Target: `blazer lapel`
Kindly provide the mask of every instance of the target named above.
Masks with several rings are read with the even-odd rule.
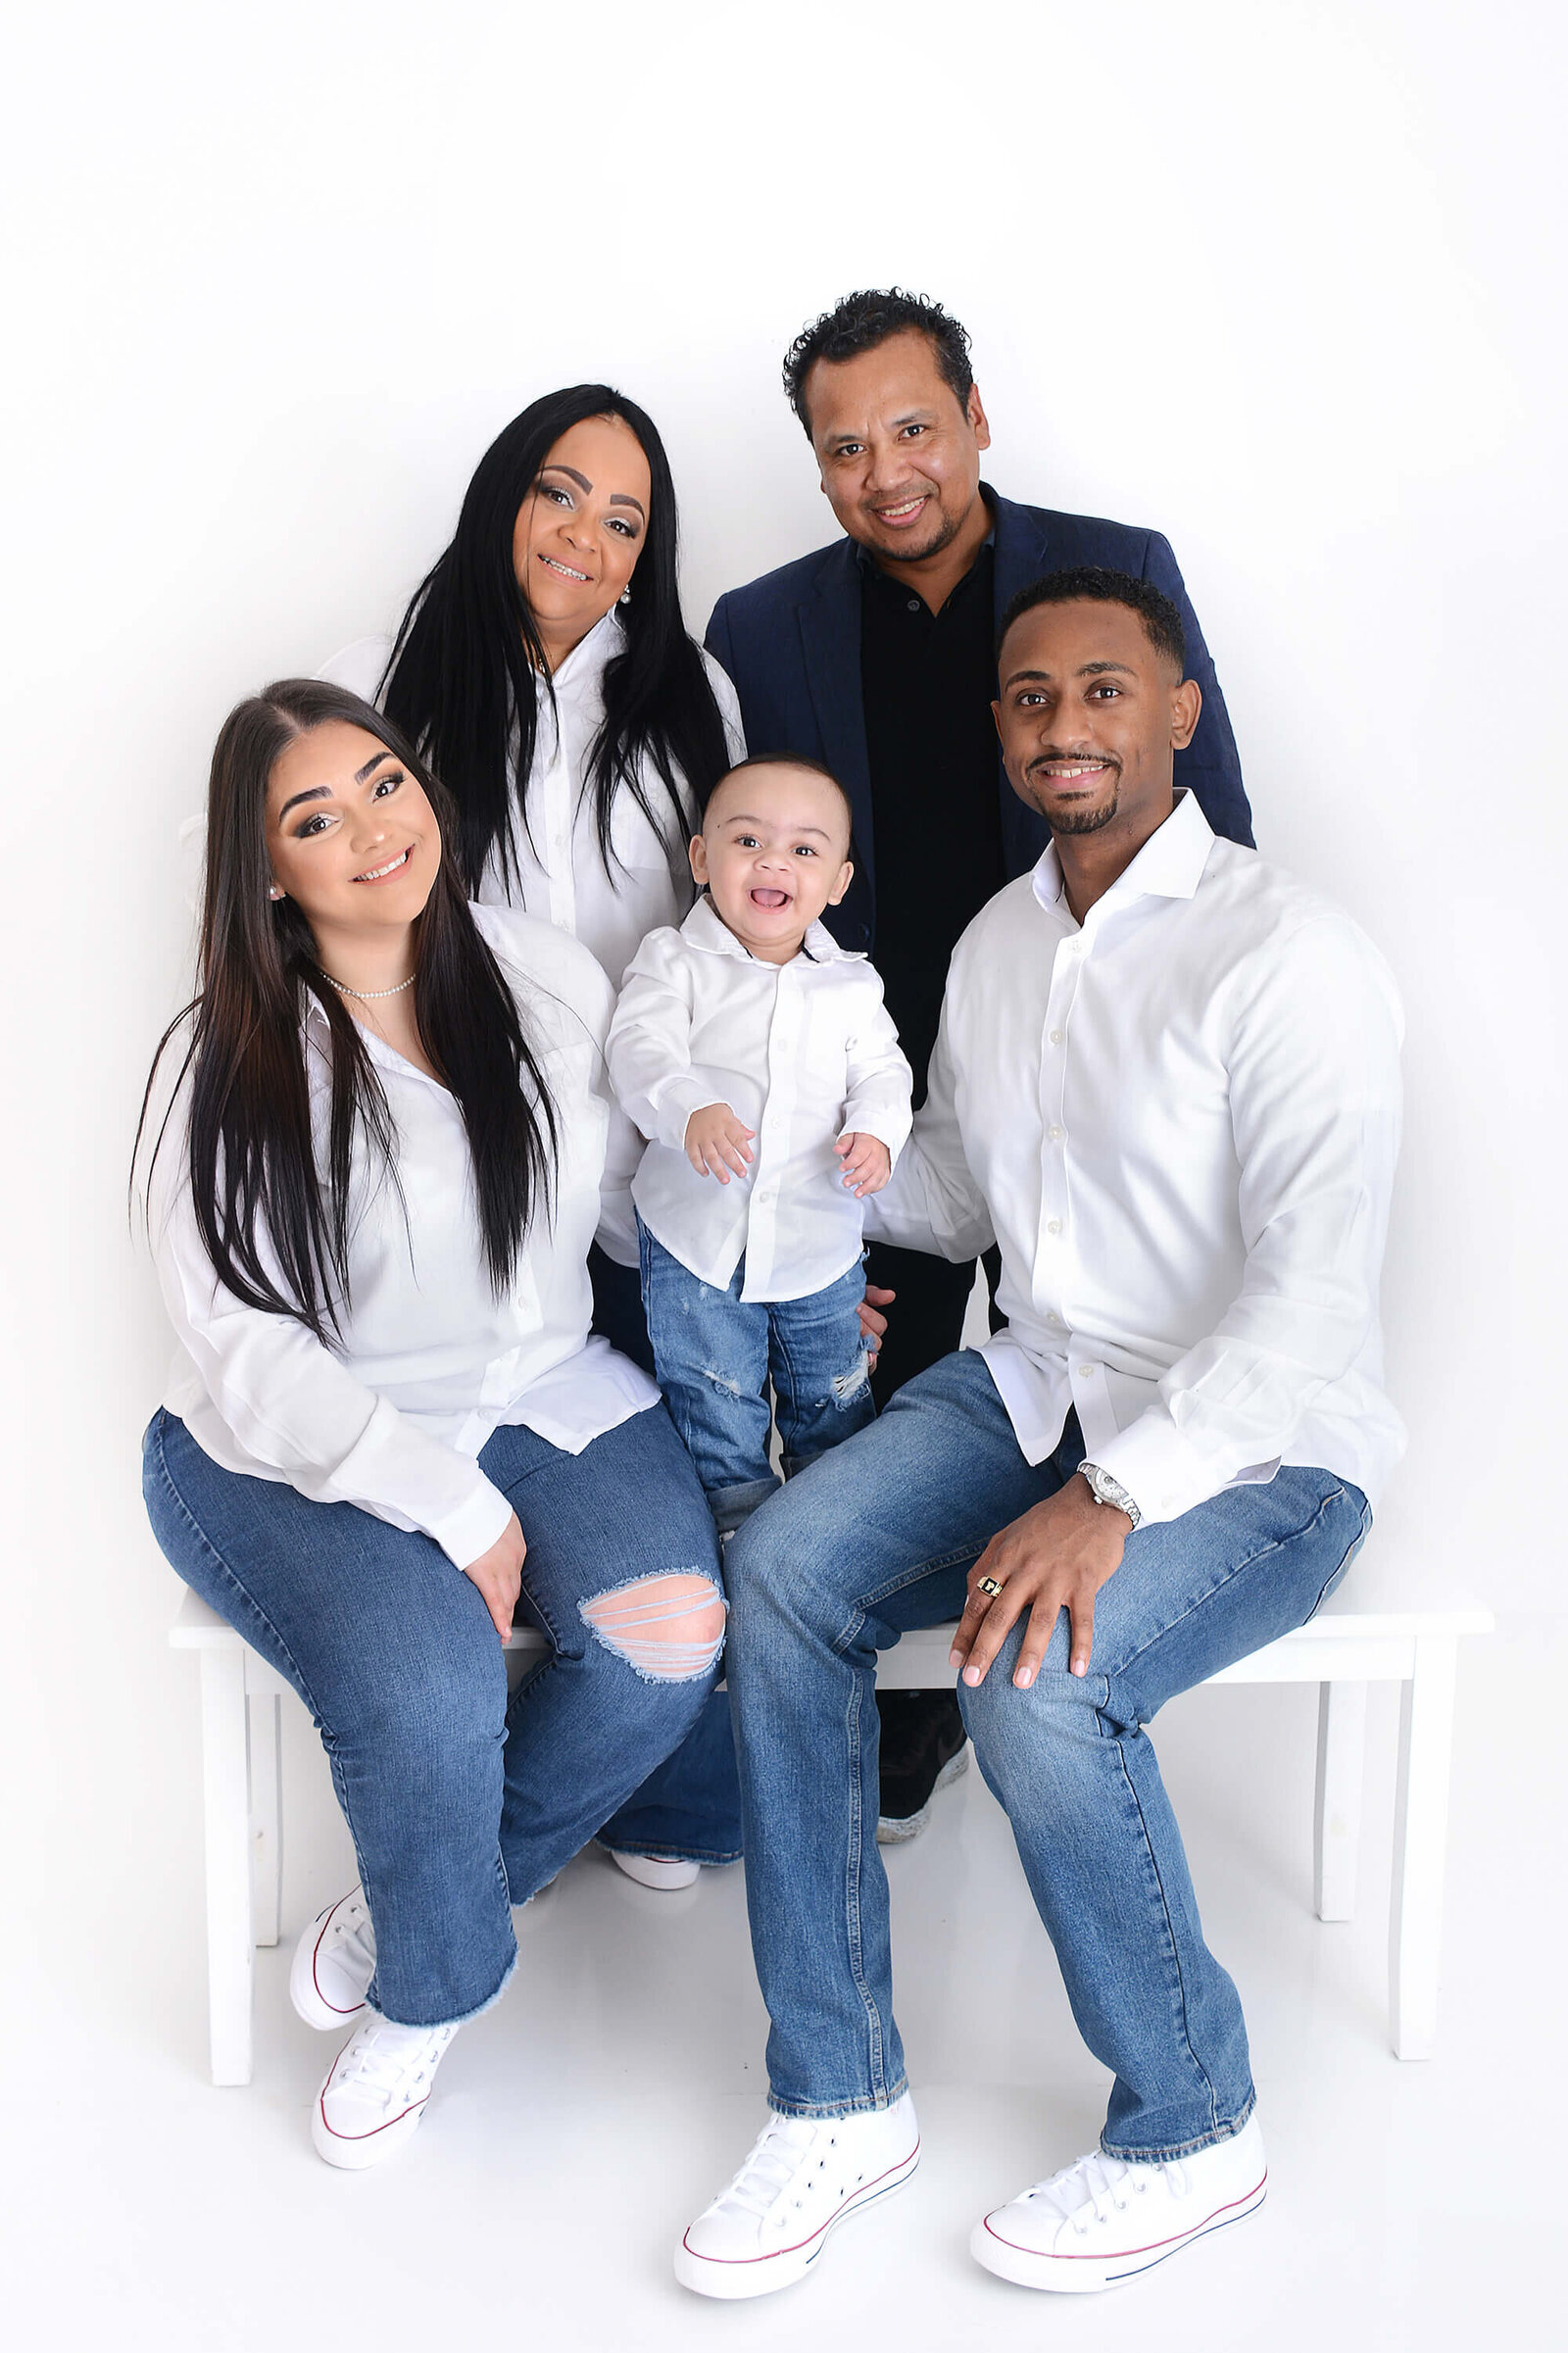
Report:
[[[994,621],[997,627],[1013,595],[1053,567],[1048,539],[1031,510],[1003,498],[985,486],[995,515]],[[998,751],[998,776],[1004,857],[1009,880],[1032,869],[1051,839],[1047,821],[1019,799],[1007,779]]]
[[[860,677],[861,628],[859,579],[852,542],[847,537],[830,554],[811,593],[797,610],[807,681],[819,731],[823,760],[850,795],[858,857],[866,886],[874,887],[874,855],[869,769]]]

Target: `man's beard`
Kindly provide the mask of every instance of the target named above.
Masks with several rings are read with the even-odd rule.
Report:
[[[1047,815],[1053,834],[1084,836],[1102,830],[1115,818],[1119,805],[1119,779],[1107,802],[1095,808],[1075,808]]]
[[[894,561],[905,564],[918,563],[927,560],[944,551],[956,538],[960,527],[960,520],[948,517],[938,507],[939,521],[936,533],[924,544],[914,548],[902,548],[884,547],[879,540],[876,552]]]

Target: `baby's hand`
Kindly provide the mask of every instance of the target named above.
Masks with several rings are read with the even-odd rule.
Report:
[[[756,1134],[744,1125],[727,1103],[719,1103],[700,1108],[690,1116],[685,1130],[684,1147],[689,1160],[698,1174],[712,1174],[723,1184],[730,1182],[730,1172],[744,1177],[754,1155],[746,1149]]]
[[[839,1139],[833,1150],[844,1162],[843,1183],[853,1190],[857,1199],[878,1192],[888,1184],[891,1174],[891,1157],[887,1146],[879,1139],[869,1134],[851,1132]]]

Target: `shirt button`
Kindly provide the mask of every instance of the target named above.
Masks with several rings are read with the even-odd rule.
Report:
[[[1057,1219],[1053,1219],[1048,1222],[1047,1230],[1050,1235],[1054,1236],[1059,1235],[1061,1228],[1061,1221]]]
[[[1063,1041],[1064,1032],[1058,1028],[1050,1031],[1050,1042],[1054,1045],[1060,1045]]]
[[[906,609],[911,613],[917,613],[921,608],[921,600],[916,597],[912,597],[907,600]]]
[[[1052,1125],[1048,1130],[1049,1139],[1054,1142],[1059,1142],[1064,1132],[1059,1125]]]
[[[1082,1363],[1075,1368],[1078,1378],[1087,1380],[1091,1378],[1098,1368],[1092,1364]]]
[[[1061,1318],[1056,1313],[1052,1313],[1048,1315],[1048,1323],[1053,1329],[1060,1330],[1065,1328]]]

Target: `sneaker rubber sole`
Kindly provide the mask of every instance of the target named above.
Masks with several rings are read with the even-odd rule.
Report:
[[[1045,2253],[1015,2245],[1001,2236],[988,2215],[975,2226],[970,2240],[970,2254],[985,2269],[1004,2279],[1028,2288],[1062,2293],[1098,2292],[1130,2280],[1206,2237],[1256,2213],[1266,2199],[1267,2174],[1250,2192],[1212,2211],[1190,2229],[1150,2244],[1089,2256]]]
[[[918,2167],[920,2147],[918,2139],[909,2155],[844,2201],[810,2237],[790,2248],[755,2258],[721,2261],[694,2253],[683,2238],[674,2254],[674,2272],[677,2282],[695,2292],[714,2299],[735,2300],[757,2297],[785,2288],[807,2276],[818,2259],[832,2230],[847,2218],[863,2212],[903,2187]]]
[[[906,1817],[879,1815],[876,1835],[879,1845],[905,1842],[918,1836],[930,1820],[930,1799],[917,1812]],[[971,1744],[967,1740],[941,1769],[933,1786],[932,1795],[951,1786],[968,1771]]]

